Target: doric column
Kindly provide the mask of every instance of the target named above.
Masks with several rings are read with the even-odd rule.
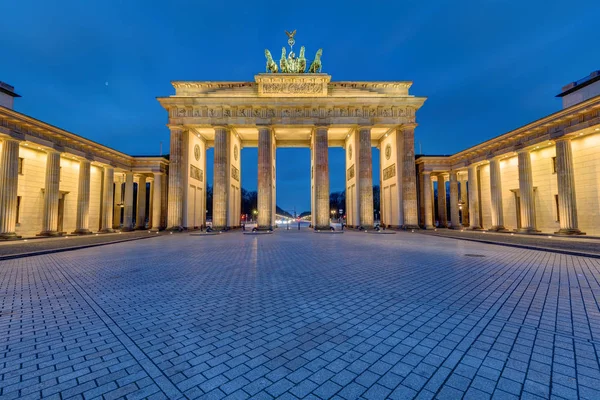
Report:
[[[181,127],[171,127],[169,164],[168,185],[168,211],[167,216],[168,220],[167,227],[170,229],[177,229],[183,225],[183,178],[182,174],[183,166],[183,146],[182,142],[183,132]]]
[[[127,172],[125,175],[125,186],[124,205],[123,226],[122,231],[130,231],[134,229],[133,224],[133,206],[134,198],[133,194],[134,184],[134,177],[133,172]]]
[[[559,216],[560,230],[556,233],[568,235],[582,234],[578,227],[578,223],[576,197],[573,168],[573,159],[570,138],[556,140],[556,168],[558,188],[558,196]]]
[[[497,158],[492,158],[489,165],[490,171],[490,181],[491,203],[491,214],[492,226],[489,230],[502,231],[506,230],[504,226],[503,213],[502,190],[500,160]]]
[[[461,224],[464,226],[469,226],[469,213],[468,200],[467,181],[464,177],[464,175],[461,175],[462,179],[460,181],[460,198],[462,205],[462,219]]]
[[[359,185],[360,224],[363,229],[373,229],[374,225],[373,185],[372,184],[372,160],[371,137],[371,128],[362,126],[358,130],[359,138],[359,166],[358,177]]]
[[[113,229],[120,229],[121,225],[121,221],[123,205],[123,189],[122,180],[123,176],[122,173],[118,173],[115,179],[114,192],[113,215]]]
[[[468,168],[468,185],[469,213],[470,229],[477,230],[481,229],[481,224],[479,216],[479,196],[478,173],[478,169],[477,165],[470,165]]]
[[[84,159],[80,161],[79,166],[78,194],[77,201],[76,230],[72,233],[79,234],[90,234],[89,225],[90,188],[90,179],[91,165],[90,160]]]
[[[146,221],[145,222],[146,216],[146,176],[141,175],[138,180],[137,203],[137,209],[136,222],[135,229],[145,229]]]
[[[452,229],[460,229],[461,227],[459,210],[458,205],[459,197],[458,190],[458,176],[456,171],[450,171],[450,213],[451,225]]]
[[[114,203],[113,199],[114,187],[114,168],[110,166],[104,166],[103,171],[104,176],[103,189],[102,204],[101,227],[100,232],[106,233],[113,232]]]
[[[44,204],[41,236],[55,236],[59,234],[58,229],[58,207],[60,192],[59,194],[60,172],[60,153],[51,149],[47,154],[47,158],[45,176]]]
[[[258,135],[258,197],[257,201],[258,215],[258,228],[265,230],[273,228],[272,224],[274,211],[273,206],[273,153],[273,133],[270,127],[260,125]]]
[[[152,230],[156,231],[160,230],[161,212],[162,206],[161,197],[162,190],[161,186],[162,180],[162,173],[154,173],[154,178],[152,192]]]
[[[404,142],[402,160],[403,165],[402,182],[402,189],[403,213],[404,221],[403,226],[407,229],[418,229],[418,210],[417,197],[416,174],[416,170],[414,148],[414,133],[415,125],[408,125],[403,128],[403,138]]]
[[[424,211],[425,218],[424,225],[425,229],[434,229],[433,220],[433,196],[431,174],[429,171],[424,171],[422,177],[423,175]]]
[[[214,154],[214,167],[213,190],[213,228],[218,229],[222,229],[227,227],[227,221],[229,204],[228,193],[229,177],[230,173],[229,156],[230,141],[228,128],[223,127],[215,127]]]
[[[0,239],[6,239],[17,238],[15,231],[16,225],[17,203],[18,173],[19,141],[9,138],[4,138],[2,144],[2,148],[0,154]]]
[[[328,150],[328,128],[324,126],[317,126],[314,131],[313,136],[312,150],[314,155],[314,197],[315,209],[311,212],[315,212],[315,224],[314,228],[319,230],[326,229],[330,229],[329,190]]]
[[[443,228],[447,228],[448,224],[447,217],[446,189],[445,180],[445,174],[441,173],[437,175],[437,179],[438,185],[437,184],[438,202],[438,227]]]
[[[537,232],[535,222],[535,213],[534,192],[530,152],[527,150],[522,150],[518,152],[518,166],[519,180],[520,202],[521,224],[522,225],[519,231],[527,233],[533,232]]]

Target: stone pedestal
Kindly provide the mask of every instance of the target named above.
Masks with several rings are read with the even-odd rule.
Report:
[[[458,205],[459,200],[458,197],[459,196],[458,189],[458,176],[456,171],[452,171],[449,176],[450,176],[450,209],[451,225],[452,229],[461,229],[460,216]]]
[[[517,231],[524,233],[529,233],[540,232],[536,229],[535,220],[535,215],[534,192],[532,176],[531,160],[529,151],[525,150],[518,151],[519,190],[520,194],[520,202],[521,228]]]
[[[113,202],[114,186],[114,168],[107,166],[105,166],[103,170],[104,181],[103,182],[102,211],[100,232],[105,233],[113,232],[114,200]]]
[[[19,141],[5,137],[1,145],[0,160],[0,239],[14,239],[18,238],[15,232],[16,227],[17,205],[18,173]]]
[[[125,184],[124,207],[123,224],[122,231],[130,231],[134,230],[133,221],[133,206],[134,198],[133,194],[134,184],[134,176],[132,172],[127,172],[125,175]]]
[[[47,157],[45,179],[44,200],[44,204],[42,226],[42,230],[39,236],[56,236],[60,234],[58,231],[58,207],[60,192],[59,194],[60,172],[60,153],[52,150],[47,153]]]
[[[147,192],[146,187],[146,176],[140,176],[138,181],[137,202],[137,208],[135,229],[142,230],[146,228],[146,196]]]
[[[472,165],[468,167],[468,185],[469,219],[470,223],[469,227],[473,230],[478,230],[482,229],[480,220],[479,215],[479,195],[478,172],[478,165]]]
[[[504,226],[503,213],[502,188],[500,162],[498,158],[494,158],[490,160],[489,168],[490,170],[490,181],[491,203],[491,214],[492,226],[489,230],[498,231],[507,231]]]
[[[556,234],[571,235],[579,235],[583,234],[578,227],[578,222],[576,196],[573,168],[573,159],[571,145],[571,139],[561,139],[556,141],[556,168],[558,188],[558,195],[559,217],[560,229]]]
[[[78,189],[77,206],[76,229],[73,233],[76,234],[91,234],[89,227],[89,217],[90,195],[90,178],[91,166],[90,161],[85,159],[80,161],[79,166],[79,176]]]
[[[162,187],[162,183],[163,173],[154,173],[154,179],[152,187],[152,231],[159,231],[161,227],[161,217],[162,203],[161,199]]]
[[[417,188],[416,183],[416,172],[414,148],[414,125],[403,126],[403,147],[402,164],[403,168],[402,179],[402,191],[403,213],[404,222],[402,226],[406,229],[419,229],[418,220]]]
[[[273,180],[274,165],[273,162],[274,158],[273,154],[274,146],[274,135],[270,127],[260,126],[258,134],[258,186],[257,191],[258,197],[257,202],[258,214],[257,218],[259,230],[269,230],[273,229],[273,219],[274,215],[273,200],[274,195]]]
[[[445,180],[445,174],[438,174],[437,179],[438,185],[437,183],[438,205],[438,228],[447,228],[448,224],[447,217],[446,189]]]
[[[430,172],[424,172],[422,176],[423,176],[424,201],[424,212],[425,218],[424,229],[434,229],[433,220],[433,195],[431,175]]]
[[[329,191],[328,151],[328,128],[319,126],[314,129],[311,148],[312,148],[314,163],[314,210],[311,211],[315,214],[314,223],[314,229],[319,230],[330,230]]]

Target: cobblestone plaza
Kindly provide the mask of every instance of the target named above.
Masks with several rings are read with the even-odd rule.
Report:
[[[404,232],[390,235],[349,232],[334,235],[282,230],[271,235],[249,236],[237,231],[217,236],[165,235],[156,238],[53,254],[0,261],[0,398],[28,398],[274,398],[405,399],[410,398],[471,399],[500,398],[599,398],[600,298],[600,259],[485,244]]]

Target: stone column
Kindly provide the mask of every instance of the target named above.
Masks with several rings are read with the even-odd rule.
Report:
[[[425,217],[424,226],[425,229],[434,229],[433,220],[433,196],[431,174],[429,171],[424,171],[422,177],[423,175],[424,201],[424,213]]]
[[[534,194],[531,163],[530,152],[527,150],[522,150],[518,152],[518,165],[519,181],[520,201],[521,227],[518,231],[526,233],[537,232],[535,224],[535,211]]]
[[[122,231],[130,231],[134,229],[133,224],[133,204],[134,198],[133,194],[134,182],[134,177],[133,172],[127,172],[125,175],[125,188],[124,205],[123,226]]]
[[[119,173],[117,179],[115,179],[114,192],[113,215],[113,229],[119,229],[121,225],[121,219],[123,200],[122,175],[123,174]]]
[[[464,226],[469,226],[469,211],[467,191],[467,180],[463,177],[460,181],[460,199],[462,203],[462,219],[461,224]]]
[[[18,176],[19,141],[11,138],[4,138],[0,155],[0,239],[5,239],[18,238],[15,232],[16,226],[17,202]]]
[[[573,160],[571,144],[571,139],[565,138],[556,141],[556,168],[558,188],[558,196],[559,216],[560,230],[556,233],[560,234],[571,235],[583,234],[578,227],[578,222],[576,196],[573,167]]]
[[[438,185],[437,184],[438,202],[438,228],[447,228],[448,224],[447,217],[446,189],[445,180],[445,174],[441,173],[437,175],[437,179]]]
[[[403,128],[403,138],[404,142],[402,160],[403,166],[402,181],[403,213],[404,221],[403,226],[407,229],[418,229],[418,210],[417,197],[416,174],[415,156],[414,151],[414,131],[415,125],[408,125]],[[383,190],[382,186],[379,187]]]
[[[260,126],[258,134],[258,197],[257,201],[258,215],[258,229],[269,230],[273,228],[272,224],[274,211],[273,206],[273,140],[273,134],[270,127]]]
[[[59,235],[58,228],[58,207],[60,192],[59,194],[60,172],[60,153],[51,149],[47,154],[45,178],[44,204],[41,236],[54,236]]]
[[[140,176],[138,181],[137,202],[137,209],[136,222],[135,229],[145,229],[146,223],[145,218],[146,220],[146,176]]]
[[[100,232],[105,233],[113,232],[114,201],[113,202],[114,186],[114,168],[106,165],[103,170],[104,175],[102,204],[101,227]]]
[[[152,202],[152,231],[159,231],[161,227],[161,214],[162,206],[161,197],[162,190],[161,186],[163,175],[162,173],[154,173],[154,178],[152,194],[153,199]]]
[[[452,229],[458,229],[462,228],[460,221],[460,217],[458,205],[458,176],[456,171],[451,171],[450,174],[450,215],[451,225]]]
[[[89,227],[89,217],[90,195],[90,180],[91,164],[89,160],[84,159],[79,162],[79,175],[78,190],[77,205],[76,230],[72,233],[77,234],[91,234]]]
[[[477,165],[472,165],[468,167],[468,183],[469,187],[468,194],[469,209],[468,214],[469,212],[470,229],[475,230],[482,229],[480,220],[479,215],[479,200],[478,169]]]
[[[500,160],[497,158],[492,158],[489,165],[490,171],[490,181],[491,203],[491,214],[492,226],[489,230],[500,231],[506,231],[504,226],[503,213],[502,188],[501,177]]]
[[[183,223],[183,178],[182,174],[183,166],[183,146],[182,142],[183,132],[181,127],[172,127],[171,130],[168,180],[168,209],[167,216],[168,220],[167,227],[170,229],[179,229]]]
[[[313,134],[312,150],[314,154],[314,188],[315,208],[313,211],[315,214],[315,224],[314,228],[318,230],[330,230],[329,187],[328,152],[328,128],[323,126],[317,126]]]
[[[371,137],[371,127],[360,127],[358,132],[359,136],[359,168],[358,175],[360,224],[361,228],[370,230],[374,228],[374,213],[373,196],[372,173],[372,160]]]
[[[223,127],[215,127],[214,154],[214,167],[213,190],[213,212],[212,221],[214,229],[222,229],[227,227],[229,201],[228,197],[230,168],[229,161],[230,141],[228,128]]]

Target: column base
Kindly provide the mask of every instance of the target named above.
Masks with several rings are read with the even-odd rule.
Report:
[[[402,229],[407,230],[412,230],[414,229],[419,230],[421,229],[420,226],[416,225],[404,225],[403,224]]]
[[[72,234],[81,235],[90,235],[93,233],[88,229],[79,229],[74,231],[73,230]]]
[[[162,230],[160,227],[154,227],[149,230],[152,232],[158,232]],[[201,230],[203,228],[202,226]]]
[[[502,233],[511,232],[503,226],[494,226],[490,228],[489,231],[500,232]]]
[[[432,225],[426,225],[421,229],[428,230],[432,230],[437,229]]]
[[[98,232],[101,233],[113,233],[117,231],[115,229],[107,228],[105,229],[103,229]]]
[[[62,236],[66,233],[65,232],[51,231],[45,231],[36,235],[36,236],[45,237],[51,237]]]
[[[538,233],[541,231],[534,229],[536,228],[520,228],[516,230],[518,231],[516,232],[520,233],[529,234]]]
[[[0,240],[14,240],[22,238],[20,237],[22,236],[18,236],[16,233],[12,232],[10,233],[0,233]]]
[[[555,232],[555,234],[560,235],[570,236],[573,235],[586,235],[586,233],[584,232],[582,232],[578,229],[560,229],[559,231]]]

